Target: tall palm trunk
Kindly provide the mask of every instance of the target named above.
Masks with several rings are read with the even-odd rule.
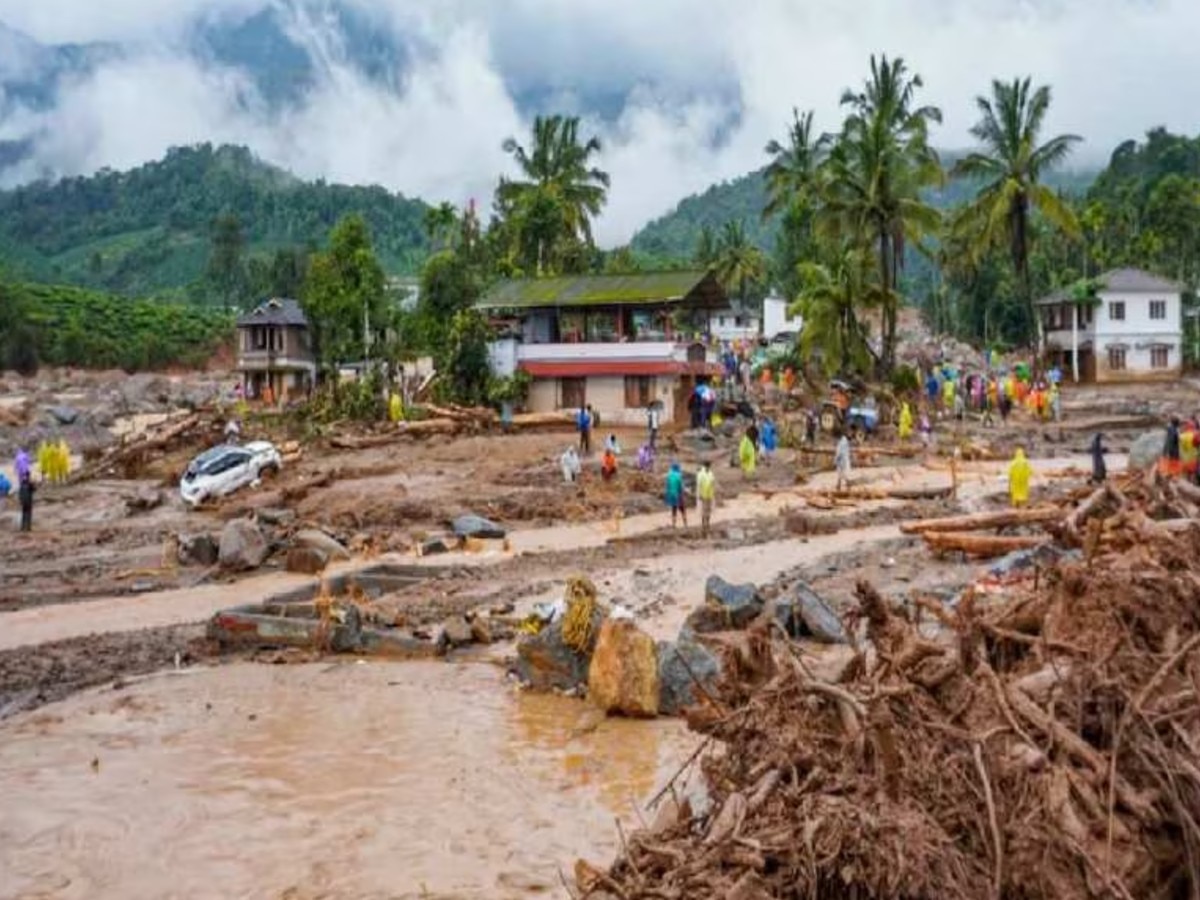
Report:
[[[890,373],[894,365],[896,322],[895,299],[892,282],[891,252],[889,234],[886,226],[881,226],[879,233],[879,250],[880,278],[882,293],[881,335],[882,341],[881,354],[879,362],[880,374],[885,375]]]

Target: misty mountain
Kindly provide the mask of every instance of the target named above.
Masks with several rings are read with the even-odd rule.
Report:
[[[202,145],[171,150],[164,159],[124,172],[102,171],[92,176],[40,182],[0,193],[0,265],[16,276],[30,280],[64,282],[131,295],[179,293],[202,277],[208,262],[213,221],[220,215],[235,215],[241,224],[247,254],[264,256],[282,247],[323,245],[336,220],[349,213],[362,213],[368,224],[384,269],[395,274],[415,273],[427,251],[423,223],[426,204],[377,187],[347,186],[305,181],[260,160],[244,147]]]
[[[707,226],[718,233],[727,221],[736,220],[742,222],[749,239],[767,252],[773,248],[778,227],[778,219],[764,221],[761,214],[767,199],[765,168],[733,180],[711,186],[701,193],[684,198],[671,212],[652,221],[637,231],[631,241],[632,248],[639,253],[657,258],[686,259],[692,256],[703,228]],[[973,195],[974,185],[965,179],[948,179],[942,188],[926,192],[926,201],[940,209],[951,209],[965,203]],[[1083,195],[1099,175],[1098,167],[1052,172],[1046,178],[1047,185],[1074,195]],[[949,168],[960,153],[942,153],[943,163]]]

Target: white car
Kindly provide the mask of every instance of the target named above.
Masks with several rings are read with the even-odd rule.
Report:
[[[280,453],[272,443],[261,441],[238,445],[220,445],[202,453],[190,463],[181,481],[180,492],[185,503],[195,506],[211,498],[227,495],[260,479],[264,472],[277,472],[282,464]]]

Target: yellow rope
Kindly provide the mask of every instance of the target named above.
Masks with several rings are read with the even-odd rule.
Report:
[[[565,593],[565,603],[566,607],[563,623],[563,640],[568,646],[580,653],[585,653],[590,643],[593,627],[593,617],[597,598],[595,586],[584,576],[574,576],[568,580]]]

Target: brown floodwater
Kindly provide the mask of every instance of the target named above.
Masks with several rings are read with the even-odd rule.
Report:
[[[580,856],[605,863],[619,844],[614,819],[633,826],[642,806],[693,748],[696,740],[675,720],[636,722],[603,718],[579,700],[519,692],[490,664],[348,662],[292,666],[240,664],[156,676],[119,690],[92,691],[0,725],[0,898],[514,898],[566,896],[559,879]]]

